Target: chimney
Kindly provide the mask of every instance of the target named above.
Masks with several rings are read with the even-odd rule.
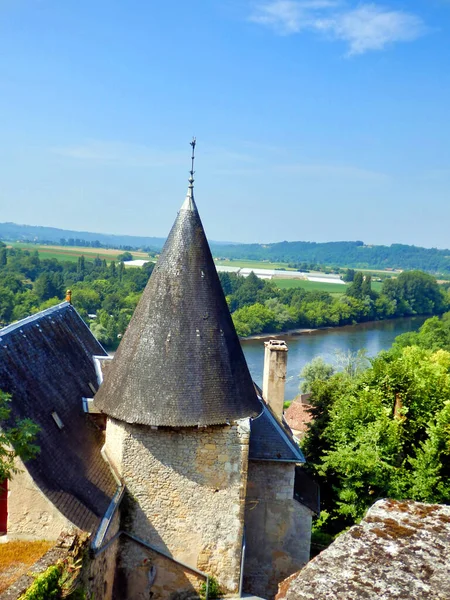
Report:
[[[271,340],[265,343],[265,354],[263,380],[263,397],[270,406],[277,417],[281,419],[283,412],[284,396],[286,379],[287,365],[287,356],[288,348],[285,341],[277,340]]]

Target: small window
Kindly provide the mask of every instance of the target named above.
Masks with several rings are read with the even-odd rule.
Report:
[[[64,427],[64,425],[61,419],[57,413],[55,412],[57,411],[53,411],[51,414],[55,422],[59,429],[63,429]]]

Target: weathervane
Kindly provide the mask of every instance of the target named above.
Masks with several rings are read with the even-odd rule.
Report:
[[[189,188],[193,189],[194,177],[194,167],[195,153],[196,139],[194,136],[191,141],[190,144],[192,148],[191,163],[191,168],[189,182]]]

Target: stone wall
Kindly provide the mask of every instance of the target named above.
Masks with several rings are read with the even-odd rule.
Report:
[[[118,510],[112,520],[102,545],[106,549],[91,557],[87,564],[83,574],[84,588],[90,594],[88,597],[93,599],[112,600],[114,597],[114,589],[118,559],[118,553],[120,545],[120,539],[116,538],[111,544],[107,545],[119,531],[120,527],[120,514]]]
[[[273,598],[277,591],[278,584],[284,579],[301,568],[309,560],[312,516],[311,511],[293,499],[295,464],[265,461],[250,461],[249,465],[245,519],[246,535],[246,549],[244,573],[244,591],[267,598]]]
[[[9,539],[44,540],[56,540],[62,531],[70,529],[74,527],[72,523],[50,502],[33,481],[22,461],[17,460],[16,465],[19,471],[8,483],[8,511],[7,534]]]
[[[249,420],[245,419],[231,425],[202,428],[158,429],[108,419],[106,434],[105,452],[123,478],[129,492],[128,507],[123,528],[182,562],[217,578],[225,591],[234,592],[238,591],[248,462]],[[143,599],[141,586],[147,585],[150,565],[147,559],[148,552],[139,545],[125,541],[121,554],[121,575],[133,587],[127,590],[127,600]],[[199,578],[163,558],[152,557],[152,564],[158,563],[155,581],[152,587],[153,599],[169,597],[172,592],[196,588],[200,582]]]

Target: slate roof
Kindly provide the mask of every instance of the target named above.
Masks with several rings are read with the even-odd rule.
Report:
[[[371,507],[363,520],[338,537],[328,548],[324,550],[301,570],[280,584],[277,600],[391,600],[395,599],[414,600],[447,600],[450,596],[450,507],[409,501],[379,500]]]
[[[122,421],[154,426],[189,426],[223,424],[242,418],[257,416],[261,409],[243,353],[228,308],[190,186],[188,194],[169,235],[160,257],[96,397],[95,405],[105,413]]]
[[[37,440],[40,450],[38,457],[26,463],[26,467],[37,485],[55,506],[75,525],[87,531],[95,529],[106,510],[117,486],[106,463],[102,458],[100,452],[103,442],[103,434],[82,411],[82,396],[91,397],[98,385],[92,356],[107,354],[73,307],[65,302],[0,330],[0,389],[12,395],[12,419],[30,418],[41,427]],[[63,429],[59,429],[52,416],[54,410],[64,424]]]
[[[305,463],[305,459],[300,448],[294,439],[292,434],[286,423],[279,421],[268,404],[263,400],[261,391],[255,383],[255,387],[259,395],[259,399],[263,408],[262,413],[256,418],[251,420],[250,425],[251,430],[249,448],[249,459],[286,462]]]

